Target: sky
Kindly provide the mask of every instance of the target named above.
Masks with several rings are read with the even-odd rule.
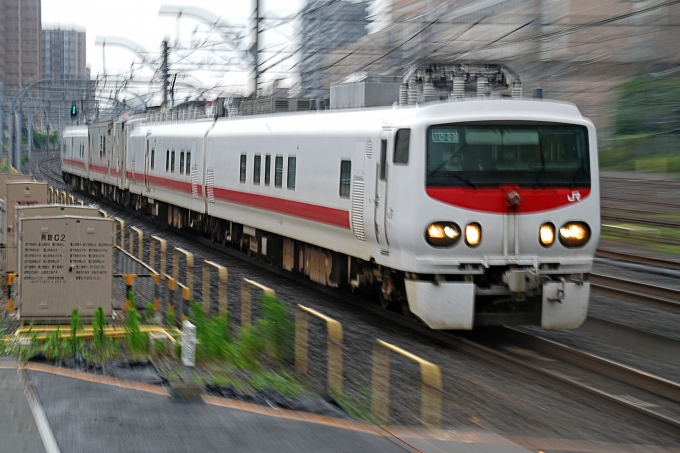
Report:
[[[137,43],[151,53],[160,55],[161,41],[168,37],[172,46],[176,41],[186,47],[207,40],[217,40],[218,35],[209,32],[207,25],[194,18],[184,17],[179,20],[171,16],[159,16],[160,6],[175,6],[198,7],[213,13],[233,25],[245,25],[254,8],[254,0],[193,0],[184,4],[171,1],[154,0],[42,0],[42,18],[43,28],[75,29],[86,32],[87,60],[93,78],[99,74],[131,74],[131,64],[136,61],[134,75],[140,80],[155,76],[150,69],[142,69],[141,59],[128,49],[107,45],[103,57],[102,46],[95,46],[97,37],[121,37]],[[261,16],[275,18],[289,17],[299,11],[306,0],[260,0]],[[274,49],[283,49],[294,34],[294,27],[284,25],[276,31],[266,32],[260,48],[274,46]],[[199,73],[184,77],[184,84],[208,86],[215,83],[216,73]],[[221,83],[244,87],[249,81],[248,72],[235,70],[225,79],[223,74]],[[192,53],[192,58],[216,61],[214,57],[207,54],[204,58]],[[221,56],[226,58],[228,53],[222,45]],[[261,60],[267,57],[261,54]],[[282,72],[278,77],[286,76]],[[271,78],[277,74],[272,72]]]

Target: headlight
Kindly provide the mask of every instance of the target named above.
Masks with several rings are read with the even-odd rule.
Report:
[[[555,239],[555,226],[551,223],[546,223],[541,225],[539,229],[539,240],[540,244],[547,247],[553,244]]]
[[[453,245],[460,237],[460,228],[454,222],[436,222],[429,225],[426,230],[425,235],[427,242],[431,245],[437,247],[447,247]]]
[[[472,247],[476,246],[480,243],[482,234],[481,226],[477,223],[471,223],[466,226],[465,233],[465,240],[467,244]]]
[[[576,247],[583,246],[589,240],[590,232],[588,225],[582,222],[569,222],[561,227],[559,231],[559,238],[561,243],[566,247]]]

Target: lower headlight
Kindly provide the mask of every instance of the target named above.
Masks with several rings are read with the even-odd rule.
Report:
[[[481,241],[482,233],[481,226],[477,223],[471,223],[466,226],[465,233],[465,240],[468,246],[474,247],[478,245]]]
[[[460,228],[454,222],[436,222],[429,225],[426,230],[425,235],[426,241],[431,245],[437,247],[447,247],[452,245],[460,239]]]
[[[586,223],[582,222],[569,222],[562,226],[559,231],[559,239],[562,244],[567,247],[577,247],[585,245],[588,241],[590,236],[590,229]]]
[[[539,229],[539,240],[540,244],[546,247],[552,245],[555,239],[555,226],[551,223],[546,223],[541,225]]]

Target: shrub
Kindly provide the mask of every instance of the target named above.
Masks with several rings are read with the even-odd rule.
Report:
[[[155,318],[156,312],[154,309],[154,304],[151,302],[147,302],[145,306],[145,312],[144,316],[145,318],[145,322],[148,324],[155,324],[156,322]]]
[[[147,353],[148,333],[140,331],[141,321],[141,316],[134,307],[134,303],[128,311],[126,320],[124,326],[126,343],[131,353],[135,359],[142,357]]]
[[[104,362],[104,359],[107,352],[107,347],[104,329],[106,325],[105,315],[102,307],[100,306],[95,310],[93,322],[93,347],[96,359],[100,364]]]
[[[72,312],[71,322],[70,327],[70,339],[69,337],[70,352],[74,355],[82,352],[82,339],[78,338],[76,334],[84,329],[82,319],[79,315],[77,308],[74,308]]]
[[[275,296],[264,294],[262,298],[263,310],[263,319],[258,322],[258,329],[262,334],[264,341],[265,348],[268,354],[280,361],[284,361],[292,357],[294,336],[294,324],[290,319],[289,310],[287,306],[278,302]]]

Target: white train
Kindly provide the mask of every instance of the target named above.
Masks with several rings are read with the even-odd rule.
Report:
[[[289,271],[305,273],[314,281],[330,286],[365,289],[377,292],[383,307],[400,304],[434,329],[469,329],[482,325],[534,324],[547,328],[576,328],[586,319],[589,296],[589,279],[600,230],[598,159],[595,127],[571,104],[531,100],[473,100],[408,107],[269,115],[188,122],[158,123],[132,118],[86,128],[67,129],[62,136],[62,170],[66,183],[151,214],[179,228],[191,228],[220,242],[233,244]]]

